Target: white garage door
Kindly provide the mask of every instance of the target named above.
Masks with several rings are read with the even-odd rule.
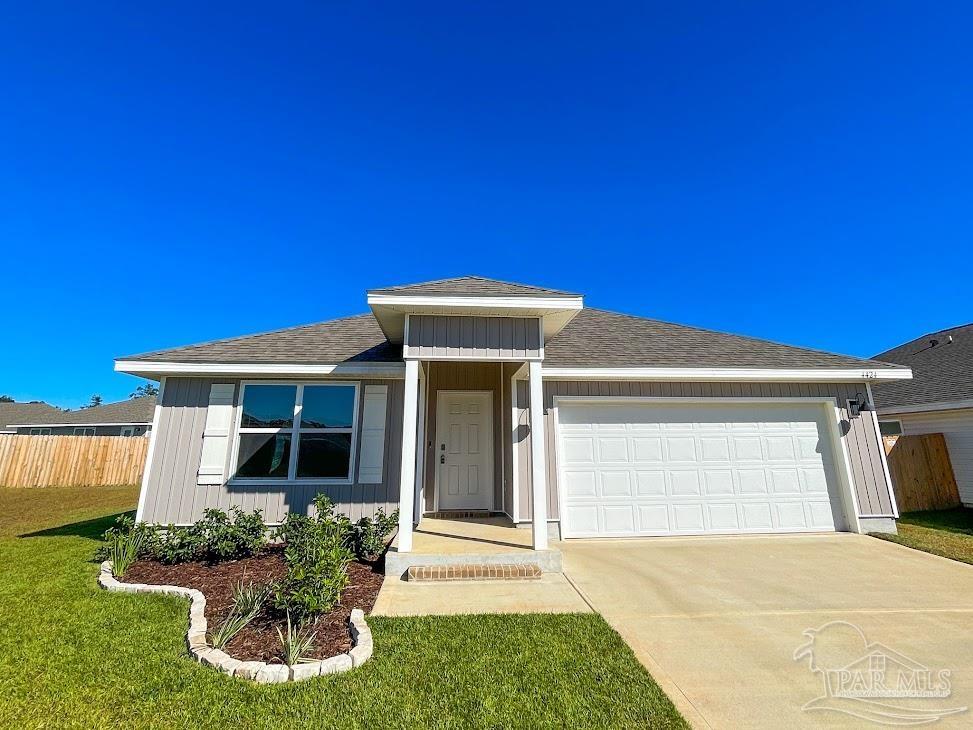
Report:
[[[687,534],[829,531],[846,527],[824,408],[816,404],[730,405],[633,403],[629,404],[559,403],[559,466],[563,513],[562,528],[565,537],[614,537]]]

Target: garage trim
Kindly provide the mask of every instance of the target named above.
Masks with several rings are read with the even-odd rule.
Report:
[[[832,441],[832,448],[835,455],[837,477],[841,486],[841,502],[849,521],[848,530],[857,533],[863,532],[859,518],[861,514],[855,490],[853,473],[847,445],[840,434],[842,414],[835,397],[756,397],[750,398],[724,397],[695,398],[691,397],[597,396],[574,396],[554,395],[553,402],[554,442],[557,471],[557,494],[561,537],[570,539],[565,530],[565,498],[563,486],[565,482],[563,474],[564,460],[561,451],[561,431],[559,415],[559,404],[612,404],[647,404],[669,405],[673,404],[702,405],[718,404],[743,406],[754,405],[818,404],[825,412],[825,418]]]

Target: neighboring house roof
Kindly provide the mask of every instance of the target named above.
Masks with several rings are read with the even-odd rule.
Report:
[[[150,424],[153,419],[156,396],[144,396],[123,401],[70,411],[55,410],[49,413],[40,414],[29,419],[10,423],[17,426],[64,425]]]
[[[522,284],[507,282],[475,276],[459,277],[407,285],[402,285],[369,290],[369,294],[403,295],[484,296],[561,297],[566,296],[574,297],[580,295],[563,291]]]
[[[876,385],[873,390],[873,396],[878,408],[886,411],[897,408],[919,409],[927,405],[973,401],[973,323],[927,334],[880,354],[875,358],[909,367],[913,370],[913,380]]]
[[[9,403],[0,401],[0,431],[6,430],[9,425],[23,423],[35,418],[45,417],[49,414],[62,414],[59,409],[44,402],[17,402]]]
[[[585,308],[558,334],[545,343],[545,367],[597,368],[601,367],[746,368],[797,369],[834,368],[899,369],[895,365],[787,345],[595,309]],[[130,356],[125,361],[234,364],[334,364],[346,362],[401,362],[402,346],[388,342],[371,313],[321,323]],[[489,294],[520,292],[524,294],[562,296],[563,292],[472,277],[460,278],[370,292],[460,293],[469,294],[472,289]]]

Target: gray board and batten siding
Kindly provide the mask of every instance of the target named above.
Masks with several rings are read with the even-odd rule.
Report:
[[[398,508],[403,394],[402,380],[362,380],[358,398],[364,398],[366,384],[388,385],[383,474],[381,484],[252,484],[198,485],[197,481],[211,384],[232,382],[235,386],[234,405],[239,399],[239,382],[223,378],[169,377],[165,383],[142,517],[148,522],[187,524],[199,518],[206,507],[260,509],[268,523],[278,523],[289,510],[305,512],[315,493],[324,492],[352,519],[374,514],[380,507],[388,513]],[[781,398],[796,397],[835,398],[842,415],[842,428],[861,516],[891,516],[892,508],[879,451],[881,441],[868,414],[849,420],[845,401],[855,398],[862,385],[851,383],[684,383],[616,381],[557,381],[544,382],[549,518],[559,518],[554,418],[554,396],[584,396],[704,398]],[[516,453],[519,520],[531,519],[531,469],[528,382],[516,379],[516,410],[511,413],[509,380],[518,366],[514,363],[425,363],[427,394],[425,449],[424,511],[433,510],[435,471],[430,444],[436,444],[436,394],[441,390],[488,390],[494,393],[495,488],[494,509],[513,514],[513,449]],[[362,439],[357,440],[353,476],[356,480]],[[232,440],[225,459],[227,474],[232,456]],[[364,410],[359,403],[359,431]]]
[[[324,492],[353,520],[372,515],[380,508],[389,513],[398,508],[399,497],[400,453],[403,395],[403,380],[362,380],[358,398],[362,401],[367,384],[388,386],[385,433],[386,444],[381,484],[321,484],[310,480],[305,484],[281,484],[265,483],[197,485],[211,385],[215,383],[234,383],[234,391],[232,423],[236,423],[240,388],[240,382],[225,378],[168,377],[163,390],[158,428],[150,466],[142,519],[155,523],[189,524],[199,519],[205,508],[213,507],[225,510],[234,505],[247,510],[260,509],[266,523],[279,523],[288,511],[306,512],[315,494]],[[353,457],[353,479],[357,481],[362,441],[359,437]],[[231,437],[224,473],[228,473],[234,441]],[[359,401],[357,430],[360,434],[364,409]]]
[[[502,317],[435,315],[409,315],[403,355],[408,358],[434,359],[441,358],[451,359],[462,358],[491,361],[541,359],[543,355],[543,344],[540,319],[535,317]]]
[[[893,511],[880,451],[881,439],[875,431],[874,422],[867,412],[856,418],[848,418],[847,402],[863,390],[863,384],[847,383],[748,383],[596,381],[544,381],[544,401],[548,513],[549,519],[560,519],[557,487],[558,469],[555,444],[554,401],[555,396],[585,396],[675,398],[834,398],[841,413],[841,434],[847,448],[856,495],[861,517],[889,517]],[[532,513],[529,414],[529,390],[527,382],[520,380],[516,382],[518,426],[514,434],[514,447],[517,451],[519,514],[520,521],[530,520]]]

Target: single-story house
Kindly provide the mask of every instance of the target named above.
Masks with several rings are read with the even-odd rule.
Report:
[[[961,501],[966,506],[973,507],[973,323],[927,334],[876,356],[876,359],[908,366],[914,373],[914,380],[883,384],[874,390],[882,431],[884,435],[944,433]]]
[[[54,410],[19,419],[8,427],[22,435],[72,435],[95,436],[146,436],[151,431],[157,396],[144,396],[137,398],[70,411]]]
[[[367,291],[368,313],[304,326],[120,358],[115,370],[161,381],[137,518],[154,523],[191,524],[207,507],[261,509],[268,522],[279,522],[289,510],[306,511],[314,494],[324,491],[352,518],[400,509],[396,552],[413,551],[413,530],[425,516],[470,518],[491,514],[531,530],[534,551],[547,551],[549,539],[836,531],[894,531],[898,515],[871,398],[872,383],[912,377],[908,367],[812,350],[586,307],[580,294],[471,276]]]
[[[42,401],[33,401],[29,402],[0,402],[0,434],[17,434],[17,429],[10,424],[30,421],[37,418],[46,418],[62,412],[58,408]]]

